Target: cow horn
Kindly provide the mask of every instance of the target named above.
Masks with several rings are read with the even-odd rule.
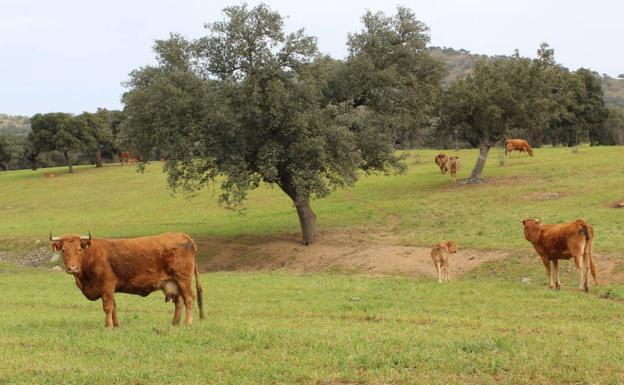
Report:
[[[61,237],[54,237],[53,238],[52,233],[50,230],[49,240],[52,241],[57,241],[61,240]]]
[[[89,230],[88,234],[90,235],[86,236],[80,236],[80,239],[83,240],[91,240],[91,235]]]

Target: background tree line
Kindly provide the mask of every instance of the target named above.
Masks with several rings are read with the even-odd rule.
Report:
[[[93,164],[97,167],[102,167],[105,160],[112,161],[118,161],[117,155],[122,144],[121,125],[123,118],[122,111],[99,109],[94,113],[85,112],[79,115],[74,115],[67,113],[54,113],[36,114],[27,120],[23,120],[23,124],[17,132],[0,132],[0,169],[7,170],[11,169],[47,167],[65,165],[69,166],[69,173],[73,172],[73,164]]]

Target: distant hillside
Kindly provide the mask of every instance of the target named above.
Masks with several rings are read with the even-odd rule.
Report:
[[[624,79],[620,78],[612,78],[607,76],[603,76],[603,81],[604,99],[607,104],[619,106],[620,108],[624,108]]]
[[[456,49],[444,47],[430,47],[429,49],[432,56],[441,59],[447,63],[448,73],[444,81],[447,84],[463,76],[471,70],[479,59],[488,59],[495,58],[485,55],[473,54],[466,50],[462,49]],[[607,105],[624,108],[624,79],[611,77],[603,75],[602,79],[604,95],[604,99]]]
[[[29,117],[23,116],[13,116],[4,114],[0,114],[0,134],[13,134],[21,136],[27,135],[30,129]]]

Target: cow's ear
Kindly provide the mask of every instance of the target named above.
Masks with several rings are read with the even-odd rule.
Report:
[[[62,249],[62,246],[60,241],[53,241],[52,244],[52,250],[54,251],[58,251]]]
[[[86,249],[90,248],[91,246],[91,240],[81,240],[81,248]]]
[[[535,221],[539,224],[541,224],[541,221],[538,217]]]

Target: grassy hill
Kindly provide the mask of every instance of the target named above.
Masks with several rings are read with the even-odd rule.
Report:
[[[624,147],[581,147],[578,154],[567,148],[540,148],[532,158],[515,153],[503,166],[498,165],[502,149],[492,149],[485,171],[486,183],[474,186],[451,183],[448,175],[442,176],[432,161],[437,151],[427,150],[408,152],[408,173],[396,176],[375,175],[362,178],[355,187],[337,191],[326,198],[313,201],[321,229],[357,226],[385,226],[390,223],[406,245],[429,245],[440,238],[450,238],[469,248],[527,248],[518,219],[538,216],[545,222],[569,221],[581,217],[593,224],[597,233],[596,250],[619,251],[624,241],[619,222],[621,212],[610,207],[615,201],[623,199],[624,176],[618,167]],[[298,233],[299,225],[292,202],[278,189],[266,185],[251,193],[242,213],[224,209],[215,202],[219,190],[208,189],[191,199],[172,195],[166,188],[166,176],[162,173],[160,163],[149,165],[145,174],[137,173],[135,168],[114,165],[98,169],[81,166],[75,175],[66,174],[66,168],[0,172],[0,244],[7,245],[16,240],[46,239],[51,229],[55,234],[92,232],[98,236],[126,237],[172,231],[185,231],[197,236],[271,235],[279,232]],[[478,150],[462,150],[457,152],[463,162],[460,177],[467,177],[477,157]],[[47,180],[42,174],[53,171],[59,174],[57,178]]]
[[[434,150],[408,152],[409,172],[400,176],[365,176],[357,185],[313,202],[322,230],[365,226],[370,235],[391,225],[402,243],[427,245],[444,238],[454,239],[463,247],[512,249],[510,258],[484,264],[443,286],[429,278],[272,272],[202,274],[207,318],[189,327],[170,327],[173,309],[158,292],[145,298],[120,294],[116,297],[122,328],[106,332],[101,302],[88,302],[75,286],[72,278],[63,273],[0,263],[0,309],[0,384],[11,384],[323,384],[621,384],[624,380],[621,364],[624,355],[623,302],[598,298],[624,298],[624,287],[618,283],[593,287],[588,295],[577,290],[575,272],[563,265],[563,291],[546,290],[543,269],[524,239],[518,218],[539,216],[546,223],[584,217],[596,227],[596,253],[620,252],[623,239],[620,211],[609,206],[623,195],[624,177],[618,167],[624,147],[583,147],[576,153],[566,148],[537,148],[534,158],[516,154],[501,167],[498,149],[493,149],[485,169],[486,183],[476,186],[454,184],[433,165]],[[249,234],[271,237],[282,232],[297,234],[299,225],[293,207],[279,190],[265,185],[250,195],[244,215],[221,208],[215,203],[217,191],[207,190],[190,200],[168,194],[160,164],[152,164],[144,175],[132,167],[78,168],[75,175],[65,174],[65,169],[0,172],[0,235],[4,249],[46,238],[51,228],[56,234],[92,231],[97,236],[130,236],[168,231],[187,231],[198,237],[209,235],[234,238]],[[476,150],[458,151],[464,165],[459,175],[466,178],[476,157]],[[44,179],[43,172],[56,172],[58,178]]]

